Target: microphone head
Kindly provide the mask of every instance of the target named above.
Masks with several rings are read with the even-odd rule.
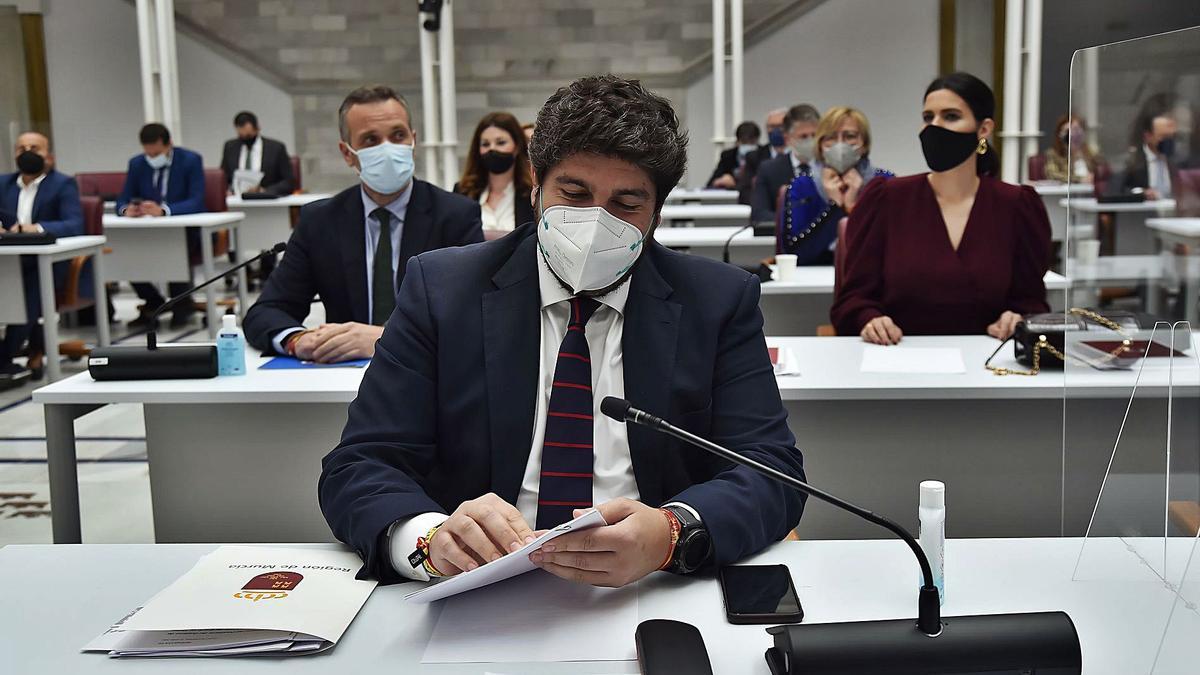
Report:
[[[629,411],[632,407],[631,403],[626,400],[610,396],[603,398],[601,405],[601,412],[606,416],[617,421],[622,422],[626,421]]]
[[[284,252],[287,246],[286,242],[277,242],[272,248],[272,253],[278,254]]]

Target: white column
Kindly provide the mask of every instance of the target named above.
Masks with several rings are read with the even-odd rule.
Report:
[[[732,83],[732,98],[731,121],[732,125],[740,124],[745,118],[744,109],[744,56],[743,39],[744,35],[743,0],[730,0],[731,13],[730,18],[731,52],[730,66]]]
[[[713,129],[714,154],[718,159],[722,148],[726,131],[725,108],[725,71],[726,61],[724,44],[725,40],[725,0],[713,0],[712,7],[712,31]]]
[[[1082,84],[1072,80],[1072,89],[1082,86],[1082,113],[1088,128],[1088,141],[1094,146],[1098,145],[1099,133],[1102,126],[1100,115],[1099,88],[1099,48],[1090,48],[1076,52],[1082,62]],[[1073,68],[1072,79],[1077,74]]]
[[[1001,154],[1001,177],[1005,182],[1016,183],[1020,181],[1020,131],[1022,55],[1022,35],[1024,23],[1023,12],[1024,4],[1023,0],[1006,0],[1006,11],[1003,98],[1003,119],[1005,127],[999,134],[1002,143]]]
[[[1023,150],[1019,167],[1021,176],[1027,178],[1027,158],[1038,154],[1038,144],[1041,134],[1040,127],[1040,86],[1043,0],[1026,0],[1025,15],[1025,53],[1023,111]]]
[[[176,51],[174,9],[173,0],[137,0],[137,18],[143,105],[143,112],[146,122],[159,122],[167,126],[171,133],[173,142],[178,143],[182,137],[177,55]]]
[[[155,7],[154,0],[136,0],[139,52],[139,57],[144,121],[148,122],[162,119],[162,106],[156,83],[156,74],[158,70],[158,58],[156,34]]]
[[[420,14],[418,18],[422,90],[422,120],[423,130],[418,142],[419,147],[423,149],[423,176],[428,182],[439,183],[441,176],[439,170],[439,154],[440,137],[438,113],[437,87],[435,77],[436,52],[434,35],[425,29],[423,25],[426,14]]]
[[[445,0],[442,10],[441,27],[438,38],[439,56],[439,75],[441,112],[443,188],[450,189],[459,178],[458,159],[456,154],[457,144],[457,114],[454,47],[453,8],[452,0]]]

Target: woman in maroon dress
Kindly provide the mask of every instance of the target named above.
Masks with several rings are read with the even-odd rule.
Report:
[[[896,345],[904,334],[986,334],[1005,340],[1025,314],[1049,311],[1043,279],[1050,259],[1050,224],[1042,201],[1032,188],[1005,184],[995,177],[997,162],[987,140],[994,127],[994,96],[985,83],[966,73],[955,73],[935,80],[926,91],[920,140],[930,173],[872,182],[860,198],[846,228],[844,278],[840,280],[830,316],[839,335],[859,334],[867,342]]]

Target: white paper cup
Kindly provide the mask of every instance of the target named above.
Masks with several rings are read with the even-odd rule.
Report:
[[[792,254],[779,254],[775,256],[776,264],[776,279],[780,281],[791,281],[795,279],[797,266],[797,256]]]
[[[1076,242],[1076,252],[1075,256],[1077,264],[1085,266],[1091,266],[1097,263],[1100,251],[1100,241],[1096,239],[1081,239]]]

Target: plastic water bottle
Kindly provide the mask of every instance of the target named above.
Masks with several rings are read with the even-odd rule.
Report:
[[[242,332],[236,324],[236,315],[227,314],[222,316],[222,326],[217,335],[218,367],[219,375],[242,375],[246,374],[245,359],[245,340]]]
[[[929,561],[941,603],[945,603],[944,563],[945,533],[946,510],[945,505],[945,486],[943,482],[931,480],[920,482],[919,531],[919,543]]]

